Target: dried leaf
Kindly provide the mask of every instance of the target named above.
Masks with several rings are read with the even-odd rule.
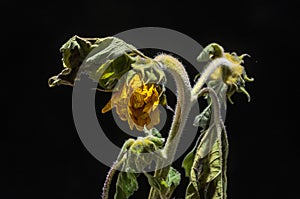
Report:
[[[213,106],[211,98],[207,95],[208,105],[194,120],[194,125],[202,127],[203,129],[200,139],[200,142],[196,149],[194,148],[186,157],[183,162],[183,166],[190,181],[186,191],[186,199],[226,199],[226,163],[228,147],[225,129],[217,128],[216,124],[220,124],[221,121],[214,121],[215,117],[213,117],[214,111],[212,111]],[[220,112],[223,118],[225,117],[226,109],[226,93],[228,88],[224,82],[220,80],[211,80],[206,84],[216,92],[220,105]],[[217,136],[221,134],[221,138]]]
[[[201,142],[199,146],[195,155],[193,164],[190,170],[190,182],[187,188],[186,193],[186,199],[226,199],[226,163],[228,151],[228,144],[226,135],[226,131],[222,131],[222,140],[217,140],[212,147],[211,151],[207,155],[206,150],[211,144],[209,142],[211,138],[207,139],[206,142]],[[214,127],[204,132],[210,134],[214,134],[216,130]]]
[[[98,38],[83,38],[76,36],[74,36],[62,46],[60,50],[62,53],[63,59],[62,59],[64,68],[62,72],[56,76],[51,77],[48,82],[50,87],[62,84],[67,85],[73,85],[77,77],[79,78],[81,74],[86,74],[93,80],[99,83],[100,86],[105,89],[111,89],[122,75],[131,69],[131,65],[134,61],[136,56],[144,56],[136,48],[120,39],[114,37]]]

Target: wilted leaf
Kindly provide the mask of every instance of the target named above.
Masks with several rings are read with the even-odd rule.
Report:
[[[128,172],[120,172],[118,176],[117,182],[116,185],[116,192],[114,196],[114,199],[126,199],[130,197],[134,192],[138,190],[138,185],[137,178],[139,174]]]
[[[204,48],[197,58],[197,61],[200,62],[206,62],[216,58],[224,56],[223,55],[224,51],[223,47],[218,44],[214,43],[210,44]]]
[[[131,69],[131,64],[133,63],[136,56],[144,56],[136,48],[120,39],[114,37],[98,38],[81,38],[77,36],[74,36],[62,46],[60,50],[62,53],[64,70],[59,75],[51,77],[49,80],[49,86],[51,87],[62,84],[69,85],[73,85],[76,77],[80,77],[81,74],[88,74],[91,79],[99,83],[100,86],[105,89],[111,89],[122,75]],[[80,72],[80,74],[76,73]]]
[[[210,121],[211,111],[211,104],[209,104],[200,114],[195,117],[193,125],[196,126],[198,126],[202,128],[203,129],[207,129],[208,126]]]
[[[166,188],[162,186],[165,186],[161,183],[161,179],[159,179],[147,173],[144,173],[148,180],[149,185],[154,188],[158,191],[160,192],[161,191],[164,189]]]
[[[103,88],[108,89],[112,89],[120,78],[127,72],[131,69],[131,64],[135,62],[134,57],[130,57],[125,51],[124,54],[123,54],[116,58],[108,61],[101,65],[100,66],[96,71],[89,71],[87,72],[91,78],[95,81],[98,81],[99,85]]]
[[[207,99],[209,105],[195,118],[194,125],[201,126],[203,130],[200,138],[200,142],[196,149],[192,150],[186,157],[183,163],[186,173],[189,172],[190,182],[186,191],[186,199],[226,199],[226,163],[228,146],[227,143],[227,139],[225,129],[216,128],[221,121],[214,121],[215,117],[212,115],[216,112],[211,108],[215,108],[211,99],[208,95]],[[216,92],[220,107],[220,112],[223,119],[225,117],[226,109],[226,99],[227,85],[221,80],[211,80],[206,84]]]
[[[171,166],[167,177],[167,178],[166,182],[168,186],[169,187],[173,189],[179,185],[180,183],[181,178],[181,174],[175,169],[172,167]]]
[[[216,93],[220,103],[220,110],[222,118],[223,120],[225,117],[227,105],[226,98],[226,93],[228,88],[226,84],[221,80],[210,80],[207,84],[207,86],[213,89]],[[193,125],[195,126],[199,126],[204,130],[208,128],[210,123],[211,123],[210,118],[212,114],[211,109],[211,100],[209,96],[207,96],[207,101],[208,105],[200,114],[195,117]]]
[[[145,174],[148,179],[150,185],[158,189],[158,190],[162,190],[161,180],[158,179],[145,172],[144,169],[159,158],[159,154],[154,155],[150,153],[162,148],[164,140],[158,130],[154,128],[150,129],[144,129],[147,136],[145,137],[139,137],[137,140],[129,139],[123,146],[118,159],[125,159],[122,170],[127,172],[120,172],[118,177],[117,184],[116,192],[114,198],[117,199],[123,199],[128,198],[138,189],[137,178],[139,175],[137,172]],[[172,170],[172,174],[168,182],[173,186],[177,186],[178,180],[176,177],[176,172]]]
[[[64,70],[63,68],[62,72],[57,75],[50,78],[48,83],[50,87],[51,87],[62,84],[69,85],[73,85],[79,68],[86,57],[91,51],[94,48],[100,43],[104,40],[103,39],[97,38],[83,38],[76,36],[74,36],[68,40],[60,49],[60,51],[62,54],[62,59]]]
[[[160,178],[158,178],[146,173],[145,174],[151,187],[155,188],[160,194],[161,195],[165,196],[165,198],[170,198],[172,194],[175,189],[180,183],[181,179],[181,175],[177,170],[172,167],[170,167],[169,172],[167,176],[166,180],[164,180]]]
[[[172,167],[170,167],[169,172],[167,176],[166,182],[167,188],[166,193],[164,193],[166,196],[166,198],[170,198],[173,193],[175,189],[180,183],[181,179],[181,175],[177,170]]]
[[[197,188],[198,187],[192,184],[194,183],[190,182],[187,187],[186,192],[186,194],[185,199],[201,199],[199,192]]]
[[[151,83],[160,84],[164,85],[166,82],[166,76],[164,72],[158,63],[159,62],[154,61],[153,59],[141,57],[137,57],[136,61],[132,65],[133,71],[140,75],[141,79],[145,82],[145,84]],[[128,79],[125,81],[128,82]]]
[[[158,161],[156,160],[161,159],[163,158],[160,152],[160,150],[163,146],[165,139],[161,137],[161,135],[157,129],[153,128],[149,130],[146,129],[144,130],[147,135],[146,137],[139,137],[131,142],[130,141],[130,146],[126,146],[127,153],[126,154],[126,161],[124,165],[126,170],[129,170],[137,172],[144,172],[146,168],[150,167],[148,166],[153,166],[152,163]]]
[[[185,176],[188,177],[190,176],[192,166],[194,161],[195,155],[195,151],[193,150],[187,154],[182,163],[182,167],[184,168],[185,172]]]
[[[226,162],[228,150],[228,144],[225,130],[222,131],[222,139],[215,142],[211,148],[213,138],[208,135],[217,135],[216,129],[214,127],[204,132],[209,134],[203,137],[204,140],[200,142],[195,155],[193,164],[190,170],[190,183],[187,188],[186,193],[186,198],[191,199],[203,199],[201,198],[210,199],[226,199]]]

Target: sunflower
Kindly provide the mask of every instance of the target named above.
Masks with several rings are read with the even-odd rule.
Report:
[[[106,113],[115,107],[117,113],[121,120],[127,121],[131,130],[135,127],[137,130],[142,131],[145,125],[149,129],[156,125],[160,122],[160,116],[158,107],[159,101],[160,103],[161,90],[158,85],[152,83],[146,84],[143,82],[138,74],[135,74],[130,80],[127,85],[126,82],[117,92],[113,93],[111,99],[105,106],[102,110],[102,113]]]
[[[224,53],[223,55],[226,59],[232,63],[233,63],[233,65],[230,69],[226,67],[220,67],[213,72],[211,76],[212,79],[215,80],[221,78],[222,78],[224,82],[229,88],[227,92],[227,97],[230,102],[233,103],[232,99],[231,101],[231,96],[236,92],[244,93],[247,97],[249,102],[250,101],[250,97],[249,93],[245,90],[245,82],[250,82],[254,81],[254,79],[248,77],[244,68],[241,64],[243,64],[244,63],[243,58],[250,55],[244,54],[239,56],[234,52],[232,53]]]

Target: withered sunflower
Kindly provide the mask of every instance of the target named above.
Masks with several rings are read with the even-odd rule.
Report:
[[[247,97],[249,102],[250,100],[250,96],[248,92],[246,91],[245,86],[245,82],[250,82],[254,81],[254,79],[247,76],[245,69],[241,64],[243,64],[244,63],[243,58],[246,56],[250,56],[246,54],[243,54],[239,56],[235,53],[231,53],[224,53],[224,57],[234,65],[230,68],[230,69],[226,67],[218,67],[212,74],[210,78],[214,80],[222,78],[224,82],[229,88],[227,92],[227,97],[229,101],[233,104],[233,101],[231,100],[231,96],[236,92],[244,93]]]
[[[159,85],[152,83],[145,84],[141,79],[139,75],[135,74],[128,83],[128,85],[125,83],[121,86],[119,90],[113,93],[111,99],[105,106],[102,110],[102,113],[106,113],[115,107],[117,113],[121,120],[127,121],[131,130],[135,127],[137,130],[142,131],[145,125],[149,129],[156,125],[160,123],[160,112],[158,108],[158,105],[160,101],[160,97],[162,93],[162,89],[159,88]]]

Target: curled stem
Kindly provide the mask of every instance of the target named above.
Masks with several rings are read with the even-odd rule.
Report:
[[[168,136],[166,143],[163,149],[163,153],[167,158],[163,161],[158,164],[157,167],[162,169],[156,169],[154,176],[161,179],[166,179],[170,169],[170,165],[174,159],[176,149],[179,143],[180,138],[191,106],[191,86],[189,80],[188,75],[184,67],[177,59],[173,57],[168,55],[164,54],[157,56],[154,60],[159,62],[163,69],[164,69],[171,74],[175,81],[176,86],[177,90],[177,102],[174,115],[172,124]],[[155,190],[152,186],[149,195],[148,199],[158,199],[160,196],[156,189]]]
[[[194,86],[192,90],[192,101],[193,101],[197,100],[200,90],[202,89],[204,85],[207,81],[210,76],[217,68],[222,66],[231,68],[232,66],[233,68],[234,64],[223,57],[219,58],[217,58],[210,62],[208,66],[207,66]]]
[[[163,162],[161,162],[157,165],[159,169],[155,171],[154,177],[161,179],[166,179],[170,168],[170,165],[174,159],[174,158],[179,142],[181,136],[189,113],[192,106],[196,101],[199,95],[205,92],[210,92],[214,106],[214,110],[215,112],[214,116],[217,122],[217,128],[219,133],[224,126],[221,118],[220,111],[220,104],[217,96],[214,90],[207,88],[201,90],[204,85],[210,76],[218,67],[223,66],[228,67],[232,67],[234,64],[230,62],[225,58],[218,58],[210,62],[193,88],[191,87],[187,73],[184,67],[178,60],[171,56],[167,55],[160,55],[154,58],[159,62],[174,78],[177,90],[177,101],[174,118],[169,133],[163,152],[167,159]],[[160,196],[156,189],[152,187],[151,188],[148,199],[156,199],[160,197]]]
[[[212,101],[213,111],[214,121],[216,122],[217,132],[221,132],[221,131],[224,127],[224,123],[222,118],[221,115],[220,106],[220,102],[216,92],[215,91],[215,90],[209,87],[204,87],[206,88],[201,89],[199,93],[199,96],[203,95],[203,94],[208,92],[210,97]],[[220,136],[219,134],[218,136]]]

